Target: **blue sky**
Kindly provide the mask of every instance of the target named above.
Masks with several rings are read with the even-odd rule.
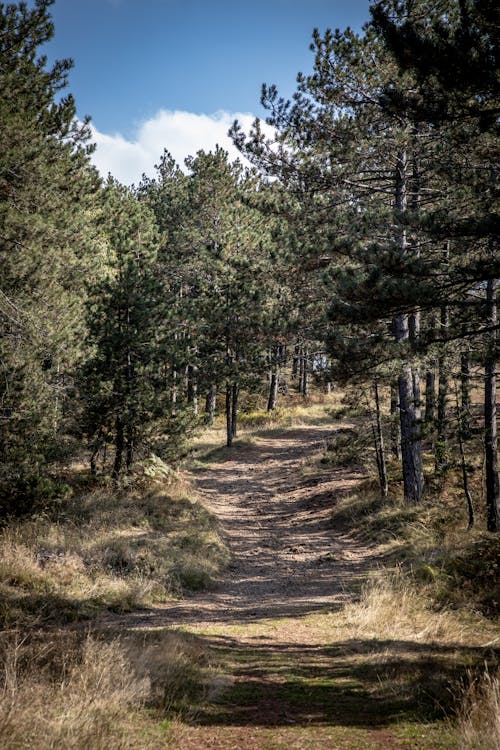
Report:
[[[253,0],[247,3],[224,0],[57,0],[51,11],[55,24],[55,37],[48,47],[49,59],[72,57],[75,63],[69,88],[75,96],[79,115],[91,114],[97,146],[96,163],[102,172],[111,171],[124,182],[137,182],[143,170],[150,174],[164,147],[169,148],[179,162],[200,148],[212,148],[217,141],[226,148],[225,131],[235,115],[247,125],[254,115],[264,116],[258,100],[262,82],[276,83],[281,93],[288,96],[293,92],[297,71],[310,71],[312,60],[309,45],[313,28],[350,26],[358,30],[369,17],[368,0]]]

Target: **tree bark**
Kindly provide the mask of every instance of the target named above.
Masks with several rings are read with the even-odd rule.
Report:
[[[226,420],[226,430],[227,442],[226,440],[227,447],[231,447],[233,440],[232,417],[232,389],[231,385],[228,381],[226,384],[226,398],[225,402]]]
[[[299,347],[298,371],[298,392],[302,394],[303,393],[304,375],[304,366],[305,364],[303,347]]]
[[[458,430],[459,448],[461,460],[462,477],[464,492],[466,498],[468,514],[468,529],[471,529],[474,525],[474,511],[473,502],[469,487],[468,481],[466,460],[462,428],[463,422],[463,416],[461,412],[458,395],[458,388],[455,392],[456,400],[456,411]]]
[[[433,368],[426,371],[425,397],[425,422],[429,433],[432,433],[435,420],[436,399],[435,388],[436,378],[435,369]]]
[[[133,461],[134,453],[134,430],[132,425],[127,426],[126,449],[126,465],[127,473],[131,469]]]
[[[294,348],[294,355],[292,359],[292,369],[291,373],[292,381],[296,379],[298,374],[300,354],[300,347],[297,343]]]
[[[237,436],[237,420],[238,408],[239,388],[239,384],[235,382],[232,387],[232,396],[231,411],[232,409],[231,418],[231,426],[232,434],[233,438]]]
[[[435,454],[435,463],[436,471],[443,471],[447,469],[448,465],[448,399],[448,358],[444,349],[438,358],[438,389],[437,412]],[[445,305],[441,310],[440,323],[443,334],[448,326],[448,309]]]
[[[276,407],[277,398],[278,390],[278,382],[279,384],[278,375],[276,368],[271,371],[270,386],[267,407],[267,411],[273,411]]]
[[[419,398],[419,381],[418,374],[409,364],[402,367],[398,380],[401,438],[401,452],[405,500],[416,503],[421,501],[424,487]],[[406,151],[398,152],[395,187],[395,207],[398,212],[404,212],[407,207],[407,158]],[[395,325],[395,335],[397,343],[405,343],[410,339],[409,320],[408,315],[402,313],[396,316]],[[403,258],[406,254],[407,248],[406,231],[401,227],[399,238],[400,253]]]
[[[383,433],[382,429],[380,403],[378,385],[377,380],[374,383],[374,389],[376,412],[376,439],[375,444],[377,460],[378,473],[382,496],[387,498],[388,490],[388,484],[386,463]]]
[[[186,369],[186,380],[187,402],[192,405],[194,417],[198,417],[198,395],[196,377],[196,368],[192,365],[188,365]]]
[[[211,426],[214,423],[216,406],[216,384],[211,384],[207,393],[206,398],[205,411],[205,415],[206,423]]]
[[[395,458],[399,460],[400,458],[400,450],[401,446],[400,439],[400,421],[399,412],[398,389],[398,382],[392,382],[390,389],[390,397],[391,401],[390,405],[391,423],[390,427],[391,451]]]
[[[496,400],[496,336],[494,330],[490,335],[485,365],[485,382],[484,405],[485,435],[485,453],[487,530],[496,532],[500,530],[500,495],[498,469],[497,427]],[[494,327],[497,322],[497,281],[491,278],[487,284],[487,322],[489,327]]]
[[[123,421],[120,416],[117,416],[115,420],[115,428],[116,432],[115,439],[115,455],[112,473],[112,477],[116,480],[119,478],[122,466],[124,445],[124,428]]]
[[[470,344],[466,339],[461,355],[460,379],[461,383],[461,421],[462,435],[465,440],[471,438],[471,383],[470,360]]]
[[[307,348],[304,348],[303,352],[302,369],[302,383],[301,392],[304,397],[307,397],[309,393],[308,386],[308,358],[309,354]]]

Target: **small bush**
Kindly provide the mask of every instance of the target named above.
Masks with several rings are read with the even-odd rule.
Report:
[[[363,466],[365,462],[366,452],[369,444],[365,435],[351,428],[347,428],[336,431],[334,435],[328,440],[325,451],[320,460],[321,464],[335,467],[358,466]]]
[[[472,539],[461,549],[447,550],[440,560],[445,577],[445,582],[440,591],[441,598],[446,598],[458,605],[466,603],[474,606],[486,614],[493,616],[497,615],[500,601],[500,539],[491,534],[484,534]]]

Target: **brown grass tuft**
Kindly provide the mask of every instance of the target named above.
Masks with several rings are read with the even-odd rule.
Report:
[[[473,677],[469,675],[468,685],[463,688],[460,697],[460,707],[458,713],[457,729],[458,733],[459,745],[462,750],[497,750],[500,746],[500,678],[498,674],[492,674],[486,669],[480,677]]]

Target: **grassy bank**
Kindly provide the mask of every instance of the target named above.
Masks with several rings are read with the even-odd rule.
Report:
[[[220,536],[214,519],[196,498],[192,486],[176,475],[168,480],[141,479],[131,486],[118,488],[106,483],[82,487],[75,483],[74,496],[37,517],[13,522],[0,531],[0,615],[3,625],[55,624],[82,619],[90,619],[103,610],[124,612],[203,588],[211,582],[228,560],[228,552]]]

